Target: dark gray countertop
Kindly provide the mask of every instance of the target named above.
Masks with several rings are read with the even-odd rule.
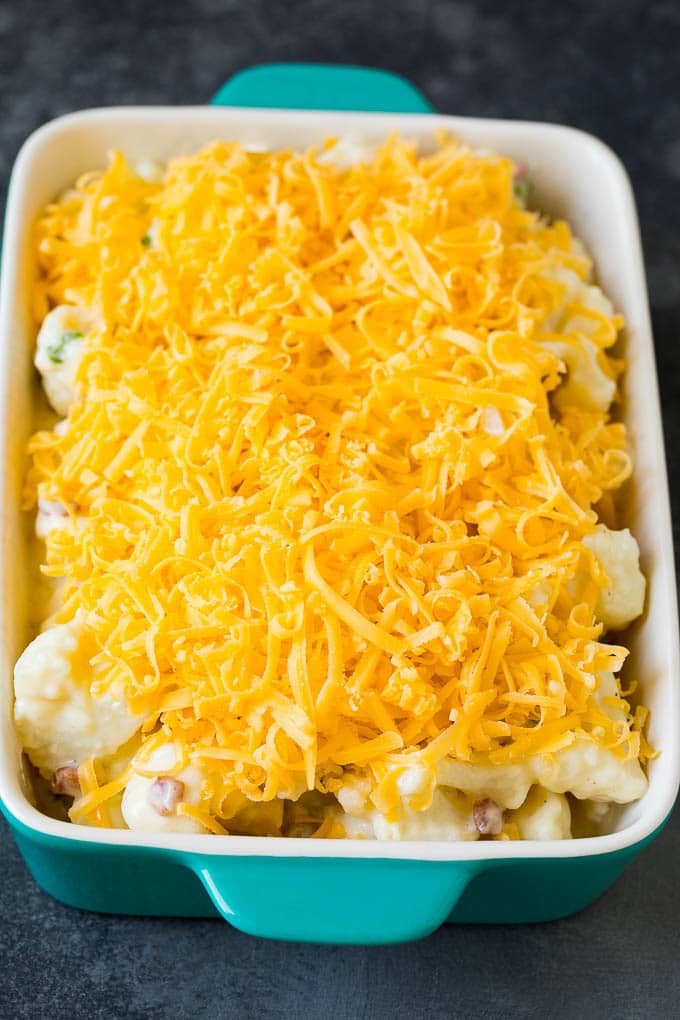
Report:
[[[632,177],[639,206],[652,303],[673,495],[677,511],[680,456],[680,200],[680,4],[645,0],[513,3],[468,0],[460,3],[425,0],[289,0],[194,0],[193,4],[119,0],[115,3],[9,1],[0,3],[0,174],[3,190],[18,146],[33,129],[58,114],[90,105],[201,103],[229,76],[248,64],[277,60],[352,62],[398,70],[418,84],[441,112],[549,120],[575,125],[600,136],[621,155]],[[677,812],[664,832],[598,903],[572,919],[537,927],[446,927],[421,943],[387,948],[342,948],[268,943],[242,935],[218,921],[179,921],[98,916],[63,907],[41,892],[30,877],[3,822],[0,826],[0,1014],[4,1018],[288,1018],[475,1018],[680,1017],[680,971],[678,964],[680,817]]]

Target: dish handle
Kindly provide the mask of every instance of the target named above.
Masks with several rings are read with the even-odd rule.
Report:
[[[226,856],[202,857],[188,856],[184,862],[199,878],[218,911],[231,925],[248,934],[275,939],[305,942],[344,944],[381,944],[405,942],[423,937],[435,931],[450,915],[471,881],[484,869],[481,862],[428,862],[392,859],[307,857]]]
[[[370,67],[305,63],[281,63],[259,65],[240,71],[227,81],[210,100],[211,105],[287,109],[351,111],[420,114],[433,112],[433,107],[417,87],[398,74]]]

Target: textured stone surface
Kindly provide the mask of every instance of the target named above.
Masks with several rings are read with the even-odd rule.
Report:
[[[616,149],[630,171],[638,200],[651,293],[674,502],[680,494],[675,481],[680,461],[680,356],[678,345],[680,310],[680,62],[680,5],[637,0],[515,4],[482,0],[456,3],[431,0],[299,0],[195,0],[191,3],[13,2],[0,3],[0,177],[3,188],[18,146],[32,129],[58,114],[91,105],[203,102],[230,74],[249,64],[274,60],[354,62],[399,70],[420,86],[442,112],[562,121],[596,133]],[[663,834],[596,905],[575,918],[541,927],[444,928],[421,944],[373,949],[297,946],[253,940],[218,922],[131,919],[89,915],[61,906],[42,893],[31,880],[4,824],[0,828],[0,1015],[4,1018],[258,1018],[465,1018],[563,1018],[599,1016],[668,1018],[679,1015],[680,975],[677,966],[677,923],[680,916],[680,819],[677,813]]]

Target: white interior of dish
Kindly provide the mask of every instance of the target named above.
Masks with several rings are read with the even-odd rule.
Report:
[[[680,692],[678,680],[678,629],[671,525],[657,385],[637,219],[628,180],[617,158],[603,144],[585,134],[560,126],[448,117],[178,107],[97,110],[66,116],[37,131],[27,142],[17,159],[8,198],[1,285],[0,332],[0,457],[2,461],[2,597],[1,601],[0,794],[10,812],[31,828],[62,837],[119,845],[174,846],[178,851],[286,856],[386,857],[447,860],[579,856],[620,849],[645,837],[664,821],[676,797],[680,770]],[[648,587],[647,614],[632,630],[626,677],[638,680],[642,699],[651,710],[648,738],[662,754],[649,765],[650,786],[644,799],[619,811],[614,833],[577,841],[501,843],[495,842],[455,843],[287,840],[279,838],[190,836],[163,837],[118,830],[99,830],[55,821],[37,811],[26,797],[21,775],[20,752],[12,722],[12,666],[30,637],[32,591],[30,543],[31,524],[18,508],[25,467],[24,445],[35,421],[33,407],[38,388],[31,362],[36,329],[30,313],[31,250],[30,227],[40,209],[84,171],[105,166],[108,151],[121,148],[132,161],[148,158],[164,161],[219,137],[272,147],[303,147],[332,135],[349,135],[377,142],[396,129],[428,148],[438,127],[447,129],[474,146],[497,150],[529,165],[536,190],[533,204],[553,216],[565,216],[594,256],[599,281],[626,319],[625,354],[629,365],[624,382],[624,417],[629,427],[635,459],[634,482],[626,488],[624,517],[639,541]]]

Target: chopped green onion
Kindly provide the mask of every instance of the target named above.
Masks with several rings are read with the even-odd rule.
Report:
[[[67,346],[74,340],[82,339],[83,335],[79,330],[67,329],[61,335],[60,339],[47,346],[47,354],[51,361],[55,363],[63,363],[65,359]]]
[[[522,204],[526,203],[534,187],[533,183],[530,179],[525,177],[514,181],[514,192],[515,196]]]
[[[141,244],[147,247],[151,245],[152,241],[150,234],[146,233],[141,239]]]

